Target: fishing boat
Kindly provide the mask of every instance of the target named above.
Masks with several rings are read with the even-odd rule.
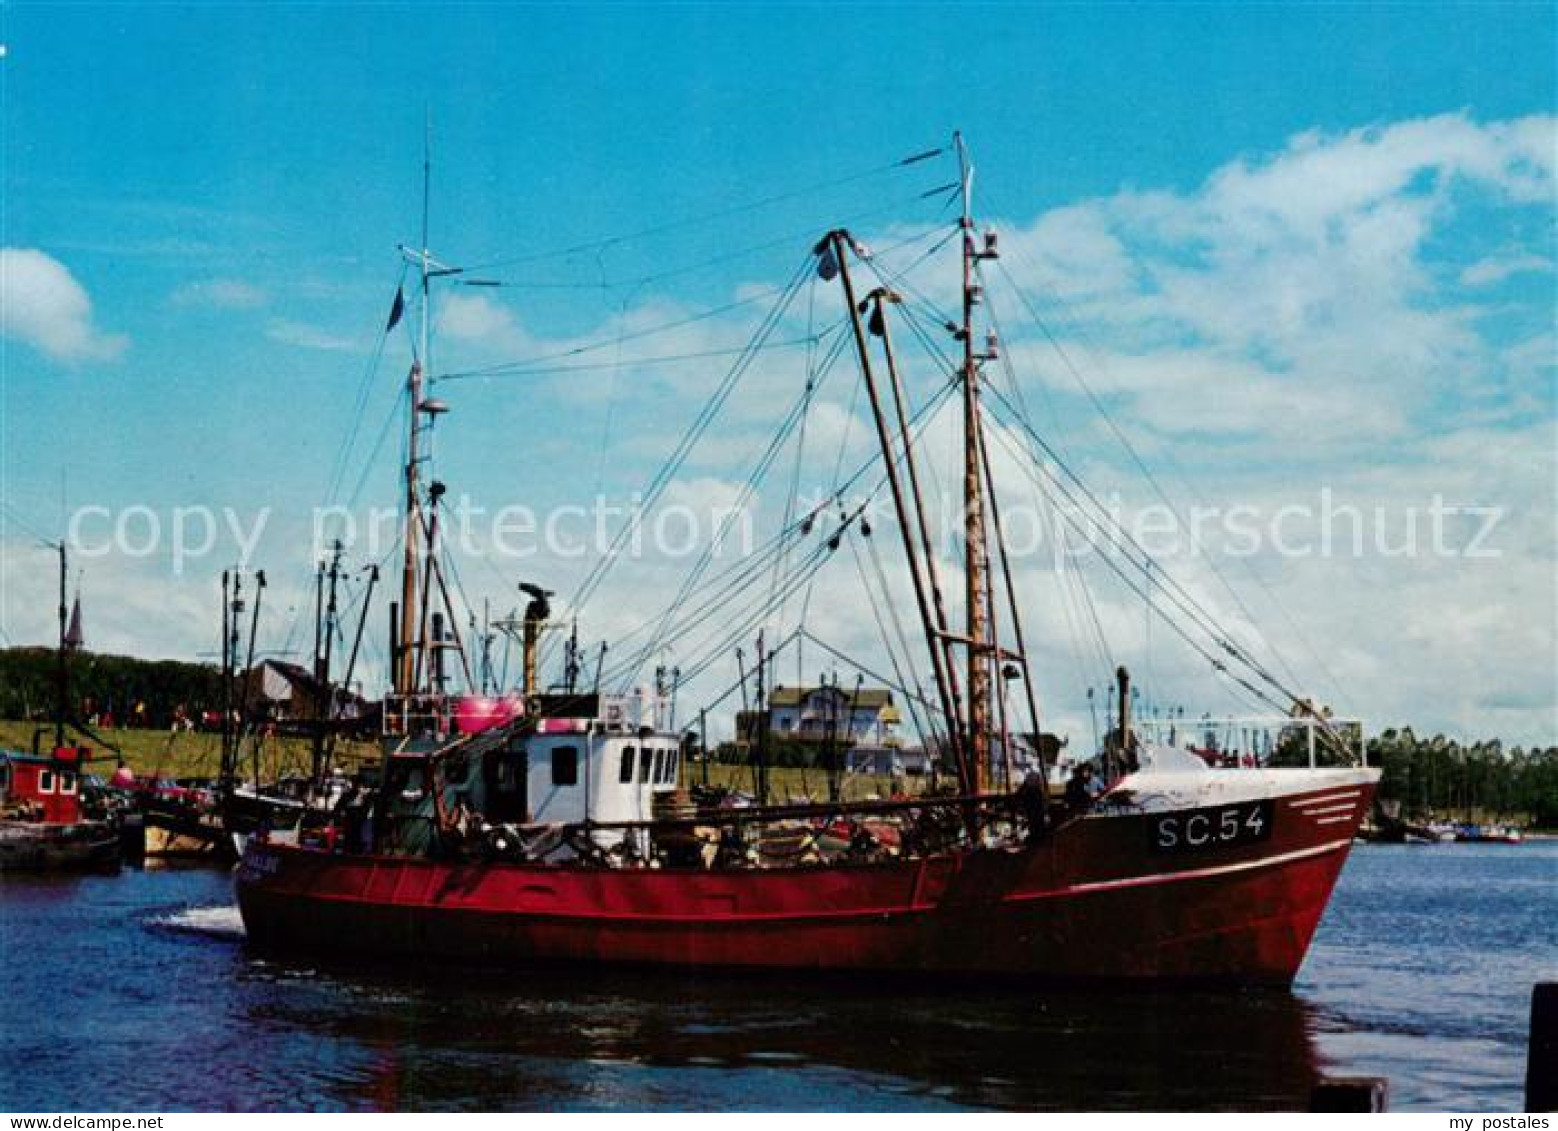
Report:
[[[79,597],[69,621],[66,606],[67,554],[62,543],[58,548],[60,585],[57,699],[53,749],[47,755],[41,752],[36,734],[33,752],[0,751],[0,872],[29,872],[118,868],[121,857],[121,830],[116,822],[88,816],[83,803],[83,789],[90,748],[67,744],[68,654],[81,644]]]
[[[1466,823],[1455,827],[1451,838],[1458,842],[1518,844],[1523,842],[1523,835],[1517,827],[1507,825]]]
[[[0,871],[44,871],[116,868],[120,861],[120,831],[108,820],[89,819],[84,814],[81,797],[82,765],[88,752],[78,747],[60,746],[47,756],[15,751],[0,751],[0,854]]]
[[[599,660],[593,686],[580,680],[579,650],[570,638],[560,682],[542,686],[540,639],[557,624],[547,591],[532,585],[520,630],[523,678],[511,696],[455,693],[447,658],[463,657],[438,537],[442,484],[427,477],[427,434],[447,407],[427,392],[429,281],[453,274],[423,247],[407,256],[421,271],[422,335],[409,370],[400,599],[391,612],[392,689],[383,703],[384,757],[377,784],[346,800],[329,835],[291,844],[251,837],[235,877],[238,901],[251,944],[264,950],[332,956],[828,972],[874,977],[915,974],[1287,985],[1294,979],[1379,782],[1353,730],[1287,688],[1154,566],[1153,593],[1173,600],[1195,626],[1184,634],[1218,676],[1230,673],[1272,705],[1277,742],[1261,756],[1218,758],[1136,724],[1130,673],[1118,668],[1108,729],[1095,758],[1104,788],[1056,802],[1049,765],[1020,776],[1014,768],[1019,733],[1045,738],[998,503],[986,399],[1001,398],[996,336],[978,333],[988,271],[1001,255],[996,235],[973,222],[970,162],[956,138],[960,214],[946,241],[957,249],[961,317],[932,325],[951,339],[944,398],[960,406],[962,618],[952,620],[924,506],[921,409],[911,409],[892,327],[913,320],[913,306],[856,236],[835,228],[810,247],[806,275],[835,290],[841,316],[834,355],[854,358],[877,446],[864,495],[890,495],[931,687],[902,681],[954,783],[944,790],[878,799],[775,801],[764,783],[760,727],[754,803],[742,805],[690,790],[689,742],[675,722],[676,681],[606,687]],[[683,624],[717,622],[732,638],[773,614],[771,603],[742,603],[727,576],[694,575],[659,624],[657,649]],[[847,538],[870,538],[864,502],[837,496],[789,521],[783,534],[822,562]],[[773,653],[760,634],[755,669],[741,674],[760,707],[774,686]],[[856,287],[860,273],[881,281],[866,294]]]

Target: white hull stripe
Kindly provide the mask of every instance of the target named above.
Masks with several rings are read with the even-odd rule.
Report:
[[[1293,799],[1293,804],[1305,806],[1354,799],[1360,796],[1360,790],[1353,789],[1339,792],[1333,792],[1308,796],[1298,796]]]
[[[1329,815],[1337,813],[1352,813],[1356,807],[1356,802],[1344,802],[1340,804],[1325,805],[1314,807],[1307,807],[1295,806],[1296,810],[1304,815],[1309,816]]]
[[[1019,902],[1103,891],[1123,889],[1189,880],[1202,879],[1271,867],[1325,854],[1350,847],[1352,840],[1348,837],[1280,855],[1198,869],[1143,875],[1074,885],[1047,891],[1007,897],[1007,902]]]
[[[1315,822],[1318,825],[1332,824],[1351,820],[1351,813],[1346,815],[1317,818]]]

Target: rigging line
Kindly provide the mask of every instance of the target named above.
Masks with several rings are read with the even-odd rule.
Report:
[[[817,276],[813,275],[808,295],[808,333],[813,332],[815,323],[817,299]],[[817,372],[817,356],[816,343],[808,344],[805,361],[805,370],[808,380],[814,380]],[[810,601],[811,591],[809,587],[803,596],[797,623],[803,626],[806,622]],[[796,660],[798,676],[804,665],[804,641],[798,643]],[[800,457],[798,453],[796,469],[796,489],[798,490],[800,467]]]
[[[897,606],[893,600],[886,573],[874,540],[862,531],[860,538],[866,542],[871,562],[881,590],[898,648],[903,652],[904,662],[912,670],[912,652]],[[888,638],[887,628],[874,592],[867,578],[862,557],[854,539],[850,539],[850,547],[875,621],[891,666],[901,686],[907,688],[910,684],[904,676],[893,641]],[[909,710],[913,726],[923,745],[926,731],[915,708],[910,705]],[[913,684],[918,691],[919,684],[917,679]]]
[[[622,342],[640,339],[701,322],[767,299],[785,295],[793,283],[752,294],[736,300],[658,325],[622,334],[619,338],[597,341],[555,352],[469,370],[463,370],[437,376],[439,381],[495,375],[516,369],[523,369],[547,362],[562,360],[617,346]]]
[[[832,477],[834,490],[837,490],[839,478],[852,436],[853,428],[857,413],[861,391],[863,387],[863,375],[857,374],[857,380],[852,383],[849,405],[844,418],[844,428],[842,429]],[[835,356],[843,349],[844,339],[840,338],[835,344],[832,351]]]
[[[957,379],[952,379],[943,386],[934,397],[926,402],[910,422],[911,428],[922,430],[929,425],[939,408],[943,408],[950,399],[957,386]],[[796,570],[795,583],[787,587],[785,595],[795,591],[802,584],[809,584],[821,568],[821,563],[834,552],[833,538],[823,544],[827,551],[820,559],[816,558],[816,552]],[[837,530],[843,531],[854,518],[863,513],[880,494],[888,482],[887,472],[884,470],[852,514],[845,513],[843,525]],[[875,466],[880,457],[880,453],[865,462],[846,485],[846,489]],[[843,492],[839,492],[835,497],[843,497]],[[911,442],[915,442],[915,438],[911,437]],[[733,640],[741,638],[737,636]]]
[[[1135,569],[1140,570],[1140,564],[1131,559],[1125,548],[1118,540],[1118,531],[1105,530],[1105,544],[1096,540],[1090,526],[1082,524],[1080,520],[1057,506],[1056,511],[1096,550],[1111,569],[1118,573],[1123,568],[1110,554],[1111,550],[1120,553]],[[1181,612],[1216,645],[1226,647],[1220,629],[1216,624],[1186,608],[1174,592],[1165,591],[1165,596],[1175,602]],[[999,428],[995,433],[1013,454],[1026,474],[1047,493],[1048,489],[1033,474],[1032,467],[1045,467],[1041,461],[1031,461],[1012,447],[1014,439]],[[1093,614],[1096,627],[1105,656],[1109,651],[1100,625],[1096,620],[1096,611],[1091,604],[1091,595],[1084,582],[1079,590],[1087,599],[1089,611]],[[1064,483],[1050,478],[1050,483],[1075,505],[1076,500]],[[1230,652],[1247,666],[1251,666],[1248,660]],[[1078,572],[1076,581],[1084,581]],[[1141,590],[1132,585],[1133,590],[1141,594]],[[999,400],[998,391],[991,389],[995,393]]]
[[[890,289],[901,289],[934,320],[938,327],[954,325],[957,321],[940,309],[933,300],[909,280],[909,274],[933,256],[959,235],[960,229],[954,228],[952,234],[901,271],[882,273],[870,259],[865,262],[882,284]],[[912,304],[905,302],[907,308]]]
[[[378,335],[376,345],[364,367],[353,404],[350,429],[345,444],[339,449],[332,467],[325,494],[325,506],[332,504],[344,478],[361,429],[362,420],[389,338],[388,329]],[[397,295],[402,292],[410,264],[403,261],[397,279]]]
[[[940,252],[962,232],[961,224],[953,224],[938,241],[902,268],[892,268],[889,264],[885,272],[880,261],[882,253],[875,254],[865,260],[868,267],[883,285],[890,288],[899,286],[921,302],[943,322],[949,321],[921,291],[908,281],[909,275]],[[934,227],[927,232],[930,236],[942,231],[942,227]],[[888,253],[894,248],[887,248]]]
[[[697,615],[684,619],[669,637],[674,641],[690,633],[717,612],[726,628],[723,643],[718,643],[711,654],[727,650],[756,628],[757,624],[769,616],[772,608],[806,583],[836,551],[839,543],[848,527],[869,504],[869,498],[852,512],[841,515],[840,524],[832,536],[819,541],[795,569],[778,594],[769,593],[766,598],[759,591],[759,601],[748,606],[743,615],[730,614],[719,602],[709,602],[705,607],[711,611],[708,615]],[[747,588],[755,591],[757,578],[756,573]],[[694,652],[700,655],[704,645]],[[734,621],[735,629],[728,627]]]
[[[728,626],[733,618],[738,619],[739,603],[750,594],[760,592],[757,582],[762,569],[754,569],[744,576],[730,583],[721,593],[711,596],[663,631],[658,641],[660,646],[669,647],[700,630],[713,620]],[[642,663],[643,648],[631,656],[612,665],[606,674],[612,682],[629,678]],[[804,567],[817,552],[814,548],[801,563]],[[648,649],[651,655],[657,649],[653,642]]]
[[[739,591],[751,582],[755,575],[761,573],[773,556],[785,550],[785,542],[799,532],[804,536],[806,519],[802,518],[786,530],[781,530],[747,556],[740,558],[711,579],[704,588],[704,604],[697,607],[701,610],[724,601],[727,594]],[[662,616],[658,613],[643,620],[617,638],[618,645],[641,635],[660,622]],[[826,501],[811,509],[809,517],[813,519],[828,505]]]
[[[812,383],[808,381],[800,397],[782,422],[774,437],[750,473],[735,502],[696,564],[684,580],[667,614],[667,619],[703,577],[716,546],[721,545],[736,514],[741,512],[753,495],[782,449],[791,432],[803,425],[813,392]],[[646,655],[639,663],[648,660]]]
[[[912,431],[917,435],[930,425],[938,410],[947,404],[958,383],[954,377],[948,380],[942,388],[922,405],[910,422]],[[813,510],[813,516],[821,514],[831,500],[839,500],[868,472],[872,469],[880,458],[878,453],[865,460],[844,484]],[[716,593],[671,629],[679,636],[688,631],[688,625],[702,616],[711,615],[726,599],[722,593]],[[887,481],[884,472],[866,497],[867,503],[879,493]],[[747,584],[751,585],[762,570],[762,561],[756,567],[747,571]],[[811,559],[810,554],[796,569],[797,574],[802,573]],[[795,528],[804,529],[804,518]],[[769,545],[778,543],[776,538]]]
[[[685,462],[693,447],[719,413],[741,379],[750,368],[757,353],[750,351],[737,359],[654,477],[640,507],[614,538],[601,558],[588,574],[571,603],[575,609],[581,608],[609,570],[622,544],[637,527],[645,510],[652,507]],[[752,345],[761,346],[782,318],[807,271],[812,257],[808,254],[752,339]]]
[[[759,594],[759,599],[736,609],[724,610],[712,635],[707,635],[683,650],[689,657],[682,665],[684,683],[692,683],[742,641],[746,639],[767,616],[769,601]],[[811,552],[802,564],[808,568],[795,576],[805,577],[827,557],[825,546]],[[687,625],[670,637],[674,643],[707,627],[705,620]],[[611,673],[613,680],[623,678],[619,668]]]
[[[787,527],[792,523],[799,493],[801,472],[804,458],[808,419],[817,380],[817,375],[810,365],[814,354],[814,346],[808,343],[805,398],[795,452],[782,520],[782,526]],[[807,338],[814,337],[816,316],[817,275],[812,274],[808,288],[807,315]],[[779,573],[783,568],[788,555],[784,554],[775,561],[773,582],[777,586]],[[785,618],[785,607],[781,606],[778,612],[778,621],[782,624]]]
[[[1167,595],[1210,636],[1220,647],[1274,687],[1298,701],[1298,696],[1285,687],[1263,666],[1233,643],[1231,636],[1214,615],[1158,564],[1157,576]],[[1065,474],[1095,509],[1095,516],[1102,517],[1111,544],[1138,572],[1145,569],[1144,563],[1153,561],[1152,556],[1118,522],[1050,445],[1024,420],[1016,418],[1017,425]],[[1016,417],[1015,409],[997,387],[989,386],[990,395]],[[1076,497],[1069,489],[1062,486],[1069,500],[1076,502]],[[1042,460],[1034,460],[1035,465],[1046,466]],[[1134,558],[1131,551],[1140,556],[1140,560]]]
[[[623,364],[622,351],[628,306],[639,288],[635,287],[623,294],[617,318],[618,333],[616,339],[613,358],[609,371],[609,380],[606,399],[606,409],[603,421],[592,494],[597,498],[601,497],[604,469],[615,415],[617,387]]]
[[[1035,512],[1043,530],[1047,529],[1054,532],[1045,534],[1054,547],[1054,572],[1060,582],[1056,588],[1059,606],[1066,623],[1066,638],[1075,674],[1083,687],[1090,684],[1089,663],[1083,652],[1090,643],[1085,634],[1085,627],[1081,620],[1079,604],[1075,599],[1071,578],[1064,558],[1060,556],[1062,545],[1057,524],[1045,514],[1044,497],[1030,480],[1028,487],[1035,504]],[[1112,670],[1107,657],[1103,656],[1100,671],[1105,672]]]
[[[733,695],[740,691],[743,685],[750,681],[739,677],[737,680],[729,684],[712,699],[703,701],[699,705],[701,712],[710,712],[715,710]],[[798,630],[778,642],[769,650],[768,655],[772,657],[778,655],[796,638]]]
[[[395,400],[381,425],[378,437],[371,450],[350,496],[345,505],[348,512],[355,506],[378,459],[379,455],[397,417],[404,409],[409,397],[409,389],[403,387]]]
[[[672,615],[681,617],[671,628],[677,632],[684,632],[687,626],[710,616],[754,586],[770,560],[786,551],[795,534],[807,534],[803,520],[766,543],[757,553],[740,560],[730,568],[715,576],[700,590],[699,603],[687,613],[672,605]],[[665,614],[658,614],[643,621],[617,638],[618,650],[624,641],[643,635],[645,631],[665,621]],[[632,659],[647,651],[651,654],[659,646],[652,640],[630,656],[614,665],[613,672],[628,665]],[[811,513],[815,515],[823,509],[819,506]]]
[[[998,262],[997,266],[1061,360],[1065,368],[1085,394],[1092,405],[1129,455],[1133,463],[1150,485],[1159,499],[1183,524],[1183,517],[1137,450],[1115,421],[1079,368],[1005,265]],[[1205,562],[1253,628],[1257,622],[1252,612],[1213,560],[1208,557]],[[1290,680],[1296,683],[1301,681],[1275,644],[1261,634],[1262,642]],[[1305,640],[1306,645],[1312,653],[1314,648]],[[1276,603],[1274,595],[1268,591],[1268,596]],[[1335,684],[1334,678],[1327,671],[1327,676]]]
[[[793,579],[788,579],[779,594],[768,594],[754,584],[747,590],[756,596],[742,607],[716,610],[720,615],[704,617],[679,627],[665,637],[667,646],[678,645],[713,621],[714,633],[683,649],[695,660],[690,670],[693,676],[701,673],[712,659],[727,653],[738,642],[750,636],[769,616],[772,608],[781,595],[790,591],[831,556],[832,550],[827,543],[820,543],[803,561]],[[619,681],[632,675],[630,671],[624,673],[624,665],[613,671],[613,678]]]
[[[733,356],[746,352],[749,347],[742,346],[676,354],[630,357],[608,362],[595,362],[573,365],[520,368],[490,373],[463,372],[442,376],[439,381],[469,380],[476,379],[489,381],[495,378],[529,377],[605,371]],[[792,348],[816,344],[817,338],[810,336],[771,342],[764,347],[764,351]],[[826,337],[844,324],[842,320],[817,336]]]
[[[1114,666],[1106,638],[1085,576],[1076,565],[1068,547],[1065,558],[1056,558],[1056,569],[1063,573],[1061,606],[1067,621],[1069,632],[1076,634],[1072,641],[1072,650],[1078,673],[1085,675],[1086,668],[1081,658],[1082,632],[1083,627],[1092,629],[1092,638],[1087,641],[1096,647],[1098,659],[1104,671],[1111,671]],[[1000,352],[1000,375],[1004,376],[1020,417],[1025,420],[1032,420],[1013,364],[1011,348]],[[985,293],[987,316],[999,339],[1006,340],[1006,336],[988,288]],[[1040,386],[1052,419],[1058,421],[1046,384],[1041,381]],[[1062,548],[1060,527],[1054,527],[1057,552]],[[1081,614],[1084,609],[1090,615],[1084,619]],[[1000,390],[992,379],[990,387]],[[1073,617],[1073,605],[1078,615]],[[1035,492],[1035,501],[1041,497]]]
[[[615,279],[603,278],[590,282],[549,283],[484,279],[462,281],[461,285],[472,287],[539,290],[604,291],[641,288],[646,285],[689,275],[779,247],[793,247],[803,241],[815,239],[815,225],[811,224],[802,231],[791,230],[783,235],[738,249],[630,279]],[[899,211],[918,202],[921,198],[917,194],[906,199],[898,199],[842,217],[837,226],[845,226]],[[891,251],[921,238],[917,236],[886,247],[885,251]]]
[[[929,716],[933,717],[941,708],[907,686],[898,685],[859,661],[831,645],[806,629],[798,629],[806,638],[840,661],[856,669],[867,676],[904,694],[906,700],[916,700]]]
[[[788,287],[775,287],[668,322],[573,347],[528,358],[496,363],[469,370],[460,370],[438,375],[435,380],[442,381],[501,375],[520,370],[520,375],[543,371],[535,368],[547,362],[565,359],[608,348],[620,348],[621,342],[639,339],[706,320],[783,293]],[[923,233],[889,246],[888,251],[925,239]],[[718,356],[712,352],[705,356]]]
[[[716,647],[710,648],[704,661],[694,666],[694,678],[708,667],[719,655],[727,653],[739,641],[747,637],[768,614],[767,605],[759,604],[754,613],[737,622]],[[840,526],[832,537],[822,543],[807,564],[808,568],[798,573],[780,596],[784,596],[797,590],[818,570],[832,558],[838,542],[847,528],[847,524]],[[859,515],[857,510],[850,520]]]
[[[804,533],[806,518],[795,522],[788,528],[780,531],[751,554],[739,559],[726,569],[712,577],[704,587],[705,605],[723,600],[725,593],[738,589],[756,572],[761,572],[774,555],[787,551],[786,543],[798,532]],[[643,620],[617,637],[616,642],[619,648],[624,641],[637,637],[659,622],[661,617],[657,614]],[[814,519],[825,508],[826,502],[812,508],[809,517]]]
[[[12,524],[21,528],[22,532],[33,538],[46,543],[55,544],[56,540],[50,538],[22,514],[20,510],[6,499],[0,496],[0,506],[8,516]]]
[[[473,265],[468,269],[473,271],[564,257],[591,250],[608,248],[633,241],[741,214],[818,192],[910,167],[942,153],[944,149],[936,149],[885,164],[873,166],[850,174],[719,209],[702,212],[627,233],[547,251],[497,259]]]
[[[1014,363],[1012,349],[1008,348],[1000,353],[1001,372],[1006,378],[1009,389],[1023,419],[1032,421],[1033,416],[1029,409]],[[1060,431],[1060,418],[1047,382],[1042,379],[1036,379],[1048,417],[1055,426],[1051,432],[1057,435]],[[986,308],[991,325],[1000,340],[1014,345],[1007,336],[990,292],[986,289]],[[1056,444],[1058,451],[1061,446],[1057,439]]]
[[[1182,640],[1210,663],[1214,670],[1224,675],[1257,696],[1260,700],[1286,712],[1291,704],[1278,701],[1251,685],[1242,677],[1230,671],[1226,663],[1197,640],[1175,619],[1160,609],[1165,622]],[[1089,536],[1086,525],[1070,515],[1062,512],[1068,523],[1100,552],[1100,558],[1132,592],[1149,604],[1154,604],[1152,594],[1137,584],[1116,559],[1110,555]],[[1010,445],[1010,441],[1002,431],[996,429],[995,433],[1000,441]],[[1008,446],[1008,450],[1022,463],[1027,464],[1021,454]],[[1288,694],[1280,685],[1274,685],[1278,691]],[[1197,626],[1206,631],[1205,626],[1197,622]],[[1222,643],[1214,638],[1213,644]]]

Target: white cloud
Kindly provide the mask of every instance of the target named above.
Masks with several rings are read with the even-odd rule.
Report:
[[[1514,252],[1491,256],[1480,260],[1461,271],[1460,281],[1463,285],[1473,287],[1491,286],[1515,275],[1533,273],[1552,273],[1554,265],[1553,261],[1546,257],[1529,253]]]
[[[0,333],[28,344],[53,359],[68,362],[109,360],[121,354],[128,345],[127,336],[103,332],[94,324],[91,297],[64,265],[40,250],[4,247],[0,252]]]
[[[183,308],[204,308],[220,310],[248,310],[261,308],[268,304],[270,295],[264,290],[241,280],[229,279],[213,279],[205,281],[188,283],[175,289],[169,299],[173,306]]]
[[[271,321],[267,328],[267,337],[284,344],[321,351],[340,352],[353,351],[358,345],[351,339],[303,322],[279,318]]]
[[[1452,284],[1486,285],[1520,271],[1551,269],[1546,259],[1507,253],[1462,267],[1485,233],[1457,228],[1466,197],[1505,217],[1522,208],[1549,208],[1554,192],[1554,117],[1480,124],[1458,113],[1337,134],[1306,133],[1272,156],[1235,160],[1189,193],[1127,192],[1054,210],[1012,235],[1010,267],[1035,291],[1062,301],[1045,312],[1074,354],[1098,361],[1125,414],[1146,429],[1171,434],[1245,430],[1254,423],[1270,436],[1291,439],[1295,422],[1308,443],[1290,446],[1289,455],[1332,455],[1328,441],[1390,434],[1400,437],[1427,426],[1442,397],[1466,399],[1511,383],[1508,348],[1478,331],[1484,312]],[[1052,353],[1041,365],[1052,386],[1075,389],[1068,369]]]
[[[533,349],[533,342],[520,326],[518,320],[510,309],[485,294],[457,294],[449,298],[439,310],[438,329],[441,336],[463,344],[480,347],[484,351],[517,356]]]

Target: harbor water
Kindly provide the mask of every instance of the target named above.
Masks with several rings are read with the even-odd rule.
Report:
[[[7,986],[0,998],[0,1107],[8,1110],[851,1109],[1301,1109],[1318,1073],[1382,1075],[1389,1078],[1392,1110],[1519,1110],[1531,984],[1558,976],[1558,841],[1519,845],[1359,846],[1353,854],[1293,993],[1042,990],[925,980],[892,983],[591,970],[488,970],[428,961],[420,966],[325,968],[260,959],[246,948],[227,873],[206,869],[157,869],[102,876],[0,879],[0,950]]]

